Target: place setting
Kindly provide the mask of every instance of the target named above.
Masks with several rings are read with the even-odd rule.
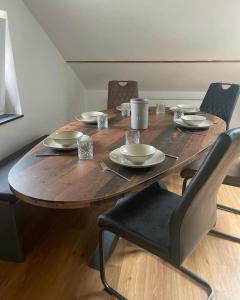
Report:
[[[90,112],[85,112],[80,115],[82,116],[76,117],[74,118],[78,121],[79,121],[83,122],[87,124],[97,124],[99,119],[106,117],[108,120],[108,116],[104,113],[99,111],[88,111]]]
[[[116,110],[120,111],[122,116],[130,116],[131,110],[131,106],[130,102],[122,102],[124,103],[120,103],[122,104],[118,106],[117,105]]]
[[[130,130],[125,132],[125,144],[116,149],[112,150],[109,154],[109,158],[112,162],[116,164],[127,168],[140,169],[153,167],[161,163],[168,157],[177,160],[179,157],[169,154],[165,153],[159,149],[158,149],[151,145],[145,144],[140,143],[140,130]],[[107,166],[106,162],[101,162],[100,165],[103,171],[108,171],[112,172],[126,180],[131,181],[130,179],[122,175],[122,174]]]
[[[37,157],[59,156],[66,156],[66,153],[68,153],[77,149],[78,147],[78,140],[82,138],[84,135],[82,132],[78,131],[55,131],[43,140],[42,143],[46,149],[47,149],[53,152],[47,152],[34,154]]]
[[[191,114],[185,114],[183,110],[181,109],[176,109],[174,112],[174,116],[173,118],[174,122],[177,126],[177,130],[180,132],[188,133],[201,134],[201,131],[207,130],[207,129],[215,124],[214,122],[203,115]]]
[[[174,113],[175,111],[180,110],[185,114],[196,114],[200,112],[200,111],[199,107],[189,104],[179,104],[177,105],[172,107],[171,106],[169,110]]]

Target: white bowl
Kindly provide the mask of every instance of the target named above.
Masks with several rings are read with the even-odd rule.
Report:
[[[120,147],[120,153],[128,160],[136,164],[141,164],[145,162],[147,160],[151,158],[154,154],[156,150],[153,146],[144,144],[129,144]]]
[[[196,109],[196,107],[192,105],[188,104],[180,104],[178,105],[177,106],[177,107],[186,111],[191,111]]]
[[[59,144],[60,144],[66,147],[66,146],[70,146],[76,143],[78,138],[79,138],[83,135],[82,132],[76,131],[65,131],[59,132],[57,131],[53,133],[50,136],[53,140]]]
[[[131,106],[129,102],[124,102],[122,103],[121,104],[121,108],[126,109],[131,109]]]
[[[185,115],[181,117],[181,118],[185,123],[189,125],[196,126],[200,124],[207,119],[206,118],[205,116],[193,115]]]
[[[82,118],[88,120],[97,121],[97,116],[101,115],[105,115],[104,114],[103,112],[93,111],[88,111],[90,112],[85,112],[81,114]]]

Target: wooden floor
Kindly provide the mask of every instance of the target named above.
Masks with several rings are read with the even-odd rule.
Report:
[[[94,239],[96,235],[96,227],[95,220],[97,212],[85,209],[72,211],[51,211],[51,215],[45,220],[41,231],[37,232],[37,241],[24,263],[0,263],[0,300],[57,300],[114,299],[103,291],[98,272],[88,267],[87,262],[94,245]],[[112,286],[116,288],[130,300],[149,300],[154,299],[163,300],[191,299],[189,300],[207,299],[204,291],[173,268],[160,259],[121,239],[114,253],[107,265],[107,276]],[[210,282],[214,285],[217,299],[240,299],[240,245],[213,237],[208,235],[201,243],[191,257],[187,259],[184,265]],[[224,212],[218,212],[217,228],[240,235],[240,217]],[[222,186],[219,195],[219,202],[224,202],[236,207],[240,207],[240,189]],[[168,189],[180,193],[181,183],[177,175],[167,178]]]

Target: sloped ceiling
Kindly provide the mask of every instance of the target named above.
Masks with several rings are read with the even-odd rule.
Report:
[[[30,9],[67,61],[94,60],[216,60],[233,60],[240,59],[240,20],[239,16],[240,6],[240,0],[204,0],[198,1],[192,0],[74,0],[24,0]],[[225,64],[221,63],[197,64],[70,64],[88,89],[105,89],[108,79],[134,79],[139,81],[142,89],[161,90],[204,90],[211,81],[230,81],[240,82],[240,63]]]

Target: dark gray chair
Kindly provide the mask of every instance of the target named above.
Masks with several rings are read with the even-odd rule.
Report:
[[[131,98],[137,98],[138,96],[138,83],[135,81],[128,81],[120,80],[122,81],[112,80],[114,81],[109,81],[108,86],[108,107],[109,109],[114,108],[124,102],[129,102]]]
[[[213,298],[214,292],[211,285],[190,271],[181,266],[183,262],[194,250],[198,245],[201,239],[215,226],[216,220],[216,205],[217,193],[225,175],[233,162],[237,159],[240,149],[240,129],[234,129],[221,134],[211,149],[203,163],[191,182],[182,196],[173,193],[163,189],[156,183],[144,190],[132,196],[122,199],[115,207],[99,216],[98,223],[100,228],[99,237],[100,271],[101,279],[106,291],[119,299],[126,299],[110,286],[108,284],[105,277],[105,270],[103,242],[104,231],[109,231],[139,246],[164,259],[207,289],[209,299]]]
[[[240,87],[238,84],[220,83],[211,83],[203,100],[199,109],[203,112],[209,113],[215,115],[219,117],[225,121],[228,129],[234,109],[236,105],[239,95],[240,91]]]
[[[212,83],[209,88],[206,94],[200,107],[200,110],[204,112],[213,114],[225,120],[227,128],[228,129],[234,109],[238,100],[240,91],[240,87],[238,84],[218,83]],[[187,167],[181,171],[180,175],[183,180],[182,194],[185,190],[187,185],[188,180],[192,178],[200,166],[203,160],[199,160],[194,162]],[[240,186],[240,169],[239,162],[236,162],[232,169],[231,169],[222,183],[225,184],[235,186]],[[235,242],[240,242],[240,239],[234,236],[230,235],[217,231],[214,233],[219,236]],[[227,206],[218,204],[217,206],[219,209],[227,211],[236,214],[240,215],[240,210]]]

